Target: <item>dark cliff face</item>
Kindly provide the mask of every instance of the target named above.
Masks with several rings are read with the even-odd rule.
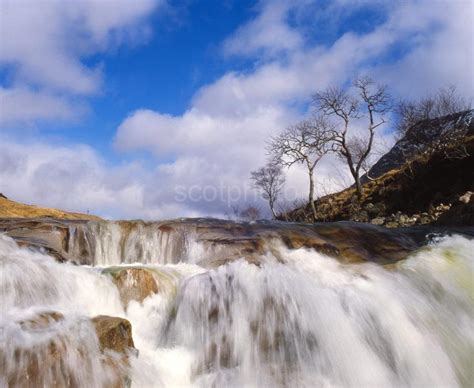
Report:
[[[368,174],[370,178],[377,178],[390,171],[402,167],[405,162],[414,158],[421,154],[435,142],[439,141],[448,135],[454,133],[464,136],[474,134],[474,109],[434,119],[421,121],[410,128],[404,137],[397,142],[390,151],[381,158],[370,170]],[[368,181],[365,176],[363,181]]]

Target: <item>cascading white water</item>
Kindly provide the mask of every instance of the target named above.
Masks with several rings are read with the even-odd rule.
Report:
[[[60,366],[67,371],[63,381],[56,382],[58,374],[45,370],[41,381],[47,386],[77,382],[81,386],[109,386],[112,372],[100,367],[101,356],[94,333],[87,318],[102,314],[123,317],[131,321],[138,357],[131,357],[129,374],[133,387],[174,386],[272,386],[292,387],[297,386],[394,386],[469,386],[474,380],[472,369],[474,357],[474,242],[462,237],[449,237],[419,251],[406,260],[388,268],[373,264],[343,265],[336,260],[310,250],[277,248],[286,263],[280,263],[268,256],[259,268],[241,260],[209,270],[188,263],[164,264],[173,262],[162,242],[150,241],[148,253],[132,244],[138,235],[127,243],[110,235],[109,244],[95,250],[101,266],[139,261],[133,255],[140,251],[148,268],[173,274],[173,292],[160,292],[140,302],[132,301],[124,311],[116,286],[101,268],[58,263],[49,256],[18,247],[11,239],[0,235],[0,300],[4,312],[0,322],[0,365],[5,372],[0,385],[15,382],[12,376],[19,372],[34,354],[41,356],[52,338],[71,353]],[[57,311],[65,318],[43,330],[33,330],[21,323],[38,312]],[[189,245],[187,254],[192,262],[193,251]]]
[[[192,244],[192,236],[172,231],[163,231],[158,223],[128,222],[92,222],[82,225],[77,225],[70,227],[69,249],[73,258],[85,256],[87,262],[103,266],[117,265],[126,263],[159,264],[176,263],[187,259],[187,246],[188,242]]]

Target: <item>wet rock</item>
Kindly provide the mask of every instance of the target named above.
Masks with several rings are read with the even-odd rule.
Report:
[[[96,331],[101,351],[109,350],[124,354],[128,351],[134,349],[134,344],[132,336],[132,330],[130,322],[128,320],[121,318],[102,315],[91,319]]]
[[[18,322],[24,329],[29,330],[43,330],[49,327],[50,325],[63,320],[64,318],[63,314],[53,311],[49,311],[45,312],[37,313],[34,317],[24,320]]]
[[[36,232],[44,243],[48,233],[54,234],[61,229],[60,237],[55,237],[61,257],[65,260],[86,264],[96,263],[109,253],[104,246],[111,252],[114,260],[166,263],[188,262],[208,268],[214,268],[242,258],[252,264],[260,265],[269,259],[285,262],[284,252],[280,250],[281,244],[291,249],[307,248],[329,255],[343,262],[354,262],[373,261],[385,263],[402,259],[418,246],[404,232],[391,230],[375,225],[352,222],[339,222],[307,224],[263,221],[250,223],[201,218],[197,219],[182,219],[158,222],[129,221],[113,222],[66,222],[55,220],[24,220],[20,223],[0,219],[0,230],[13,237],[18,242],[38,249]],[[155,284],[146,272],[133,271],[120,274],[117,278],[125,306],[130,300],[142,301],[151,294],[160,291],[161,279]],[[383,225],[393,228],[410,225],[414,222],[411,216],[400,213],[385,217]],[[417,217],[416,223],[431,223],[433,218],[428,212]],[[128,287],[129,282],[143,283],[143,287]],[[363,218],[367,216],[367,210],[361,210]],[[113,235],[114,241],[106,240]],[[97,247],[102,248],[96,255]]]
[[[9,330],[17,330],[6,340],[8,345],[0,349],[0,368],[2,375],[0,381],[10,387],[53,387],[58,388],[62,387],[105,386],[115,388],[121,388],[129,385],[128,372],[128,358],[133,347],[130,324],[125,319],[110,317],[96,317],[90,321],[86,318],[66,318],[63,314],[53,311],[44,311],[15,322]],[[23,340],[29,338],[28,342]]]
[[[87,221],[75,221],[48,219],[39,219],[0,219],[0,231],[15,239],[19,246],[23,246],[49,254],[61,262],[66,261],[70,261],[74,262],[76,259],[69,254],[70,234],[70,227],[77,225],[84,225]]]
[[[134,300],[141,303],[146,298],[161,291],[159,285],[152,271],[146,268],[132,267],[127,268],[113,267],[104,271],[104,273],[109,274],[119,291],[121,301],[124,307],[128,305],[130,301]]]
[[[115,388],[129,388],[132,384],[128,374],[130,365],[129,357],[138,355],[138,351],[134,345],[132,334],[132,328],[130,322],[123,318],[107,316],[102,316],[93,317],[91,321],[95,329],[99,344],[100,351],[103,353],[102,364],[107,368],[113,372],[108,386]]]

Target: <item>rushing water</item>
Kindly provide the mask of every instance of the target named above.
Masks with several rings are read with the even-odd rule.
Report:
[[[218,387],[264,386],[273,387],[315,386],[392,387],[470,386],[474,380],[474,241],[458,236],[444,238],[418,251],[406,260],[388,268],[371,263],[347,265],[311,250],[276,247],[284,263],[267,254],[260,268],[241,259],[209,270],[197,265],[203,249],[191,236],[172,236],[141,226],[131,231],[124,240],[117,224],[104,229],[98,224],[86,238],[77,235],[85,231],[71,230],[71,251],[80,256],[85,244],[96,266],[80,266],[58,262],[45,254],[18,247],[10,238],[0,235],[0,302],[3,308],[0,323],[0,386],[26,386],[29,380],[24,378],[25,370],[40,375],[41,386],[60,386],[109,387],[113,381],[114,370],[103,366],[98,341],[89,318],[98,315],[108,315],[126,318],[131,322],[138,356],[130,356],[129,374],[133,387],[175,386]],[[124,310],[117,288],[103,269],[111,264],[124,266],[136,262],[168,277],[160,292],[140,302],[132,301]],[[40,330],[28,321],[40,312],[59,312],[65,318]],[[47,364],[52,342],[56,353],[64,354],[59,364],[56,359]]]

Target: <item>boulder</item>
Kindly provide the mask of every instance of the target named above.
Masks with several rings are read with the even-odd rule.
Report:
[[[143,267],[112,267],[104,270],[103,273],[109,275],[119,291],[121,302],[125,309],[128,305],[132,299],[141,303],[148,297],[165,290],[172,286],[172,276],[165,272]]]
[[[467,204],[471,201],[471,198],[474,193],[471,191],[466,192],[466,193],[459,197],[459,201],[462,203]]]
[[[130,322],[123,318],[101,315],[91,319],[96,331],[101,351],[112,351],[124,354],[128,351],[134,349],[134,344],[132,336],[132,330]]]
[[[369,203],[366,205],[364,207],[370,217],[374,217],[379,216],[385,214],[386,208],[385,204],[381,202],[377,202],[379,203]]]
[[[129,362],[128,357],[134,349],[130,323],[122,318],[99,316],[90,321],[86,318],[66,318],[63,314],[53,311],[38,312],[30,317],[13,322],[8,330],[14,330],[5,340],[7,345],[0,350],[0,369],[2,373],[1,382],[12,387],[66,387],[105,386],[115,388],[128,387],[130,381],[128,377]],[[32,338],[25,342],[22,338]]]
[[[362,210],[355,212],[351,217],[351,221],[362,222],[368,222],[369,220],[369,215],[368,211],[364,210]]]
[[[383,225],[385,222],[385,218],[383,217],[377,217],[371,220],[371,224],[376,225]]]
[[[440,215],[435,224],[449,226],[453,225],[466,226],[474,226],[474,197],[470,191],[459,198],[459,201],[453,204],[449,210]],[[469,198],[468,202],[465,201]]]

